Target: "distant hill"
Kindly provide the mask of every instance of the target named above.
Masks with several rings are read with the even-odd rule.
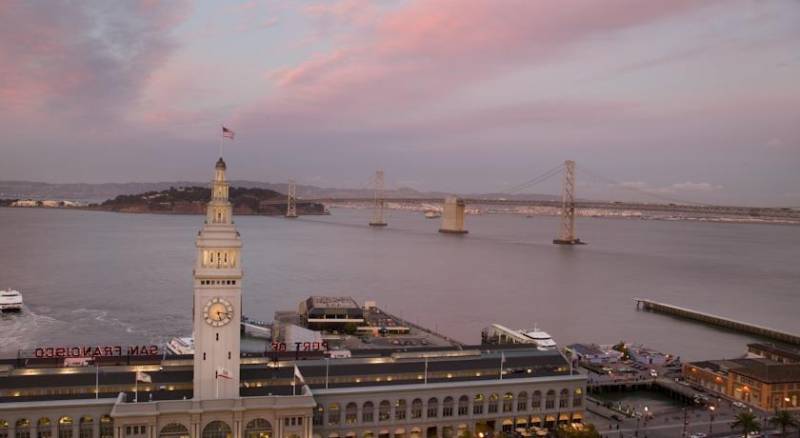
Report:
[[[131,195],[120,195],[98,204],[91,204],[90,208],[116,212],[139,213],[204,214],[206,205],[211,196],[210,188],[195,186],[188,187],[171,187],[166,190],[152,191]],[[256,188],[231,187],[229,195],[236,215],[284,215],[286,211],[285,195],[272,190]],[[305,215],[326,214],[322,204],[297,201],[298,214]]]
[[[168,190],[172,187],[208,187],[209,183],[181,181],[146,183],[105,183],[97,184],[77,183],[57,184],[23,181],[0,181],[0,199],[56,199],[80,201],[90,203],[97,203],[122,195],[129,195]],[[335,197],[348,198],[360,197],[369,198],[373,196],[373,190],[367,189],[327,188],[310,185],[297,185],[297,197],[306,199]],[[497,199],[502,198],[520,200],[555,200],[558,196],[535,194],[521,194],[485,193],[483,194],[458,194],[463,197],[472,198]],[[410,188],[399,188],[386,191],[386,197],[411,198],[443,198],[454,193],[438,192],[423,192]],[[230,186],[263,189],[286,194],[287,183],[280,184],[243,180],[233,180]]]

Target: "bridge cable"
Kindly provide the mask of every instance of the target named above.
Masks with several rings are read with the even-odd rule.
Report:
[[[548,170],[525,182],[500,190],[499,193],[517,194],[523,191],[550,179],[554,176],[560,174],[563,168],[563,162],[557,166]]]
[[[581,174],[585,174],[598,180],[621,189],[630,191],[670,203],[689,205],[706,206],[713,206],[712,204],[702,203],[700,202],[683,200],[657,193],[623,184],[615,180],[596,174],[581,166],[580,168]]]

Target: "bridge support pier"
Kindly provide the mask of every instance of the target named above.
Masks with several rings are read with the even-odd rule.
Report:
[[[296,207],[296,186],[294,180],[290,179],[288,183],[287,192],[287,203],[286,218],[298,218]]]
[[[467,234],[468,232],[465,228],[465,208],[466,204],[463,199],[455,197],[449,197],[445,199],[442,217],[442,224],[439,230],[440,233],[456,234]]]
[[[384,193],[384,174],[383,170],[377,170],[375,176],[374,208],[373,217],[369,224],[372,227],[383,227],[387,226],[384,213],[385,204]]]
[[[564,164],[564,176],[562,188],[562,203],[560,215],[561,222],[560,227],[559,237],[553,240],[553,244],[564,245],[578,245],[586,243],[576,237],[575,232],[575,162],[571,160],[567,160]]]

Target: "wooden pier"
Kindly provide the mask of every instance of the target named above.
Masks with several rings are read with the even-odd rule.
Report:
[[[634,298],[636,303],[637,309],[641,309],[671,315],[696,321],[723,328],[740,332],[754,335],[776,341],[796,345],[800,345],[800,335],[790,333],[771,328],[748,323],[727,318],[720,316],[693,310],[677,306],[657,302],[646,299]]]

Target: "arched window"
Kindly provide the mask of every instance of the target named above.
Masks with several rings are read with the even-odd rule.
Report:
[[[523,412],[527,410],[528,408],[528,397],[527,392],[523,391],[524,392],[520,392],[517,398],[517,411]]]
[[[73,425],[74,421],[73,421],[72,417],[64,416],[59,419],[58,424],[58,438],[72,438],[73,433]]]
[[[37,422],[37,438],[52,438],[52,424],[49,418],[45,417],[41,417]]]
[[[362,422],[368,423],[374,421],[374,403],[368,401],[363,404],[362,409]]]
[[[474,396],[473,407],[473,414],[476,415],[482,415],[484,411],[484,407],[485,397],[481,394],[477,394]]]
[[[100,422],[100,438],[114,438],[114,425],[113,418],[107,415],[101,417]]]
[[[495,393],[492,393],[489,398],[488,413],[497,413],[498,409],[498,405],[499,395]]]
[[[384,422],[390,420],[391,416],[391,403],[387,400],[382,400],[379,405],[379,413],[378,418],[379,422]]]
[[[503,412],[512,412],[513,410],[513,404],[514,398],[513,394],[514,393],[508,392],[504,394],[503,401]]]
[[[338,403],[331,403],[328,408],[328,425],[339,425],[341,421],[341,411],[340,407]]]
[[[15,438],[30,438],[30,427],[31,425],[28,419],[23,418],[16,421],[15,426]]]
[[[545,407],[545,409],[554,409],[555,407],[555,399],[556,395],[554,390],[548,390],[546,394]]]
[[[314,411],[313,420],[312,418],[313,424],[313,425],[318,426],[323,426],[324,424],[324,408],[320,403]]]
[[[206,425],[203,429],[202,434],[202,438],[232,438],[232,431],[229,425],[222,421],[212,421]]]
[[[358,422],[358,412],[357,403],[351,402],[346,405],[345,412],[345,424],[354,424]]]
[[[580,388],[576,388],[574,392],[573,401],[573,405],[574,407],[578,407],[582,406],[582,389]]]
[[[79,421],[79,438],[93,438],[93,431],[94,421],[92,417],[88,416],[82,416]]]
[[[448,396],[443,401],[443,405],[442,416],[445,417],[449,417],[453,416],[454,412],[454,400],[452,397]]]
[[[423,403],[421,399],[414,399],[412,403],[411,410],[411,418],[415,419],[422,418]]]
[[[531,405],[532,409],[540,409],[541,407],[541,402],[542,396],[541,392],[537,390],[533,392],[532,396]]]
[[[0,419],[0,438],[9,438],[8,435],[8,423],[6,420]]]
[[[438,399],[434,397],[433,397],[428,400],[427,407],[427,418],[436,418],[438,415]]]
[[[461,416],[468,415],[469,401],[469,397],[465,395],[463,395],[459,398],[458,405],[458,415]]]
[[[159,434],[159,438],[189,438],[190,435],[188,429],[183,425],[179,423],[170,423],[161,428]]]
[[[261,418],[257,418],[247,422],[244,433],[244,438],[271,438],[272,434],[272,428],[271,424],[268,420]]]
[[[398,420],[404,420],[406,417],[406,409],[407,411],[406,401],[402,399],[400,399],[395,402],[395,419]]]
[[[561,390],[559,398],[559,408],[567,408],[569,405],[569,396],[570,394],[569,390],[565,388]]]

